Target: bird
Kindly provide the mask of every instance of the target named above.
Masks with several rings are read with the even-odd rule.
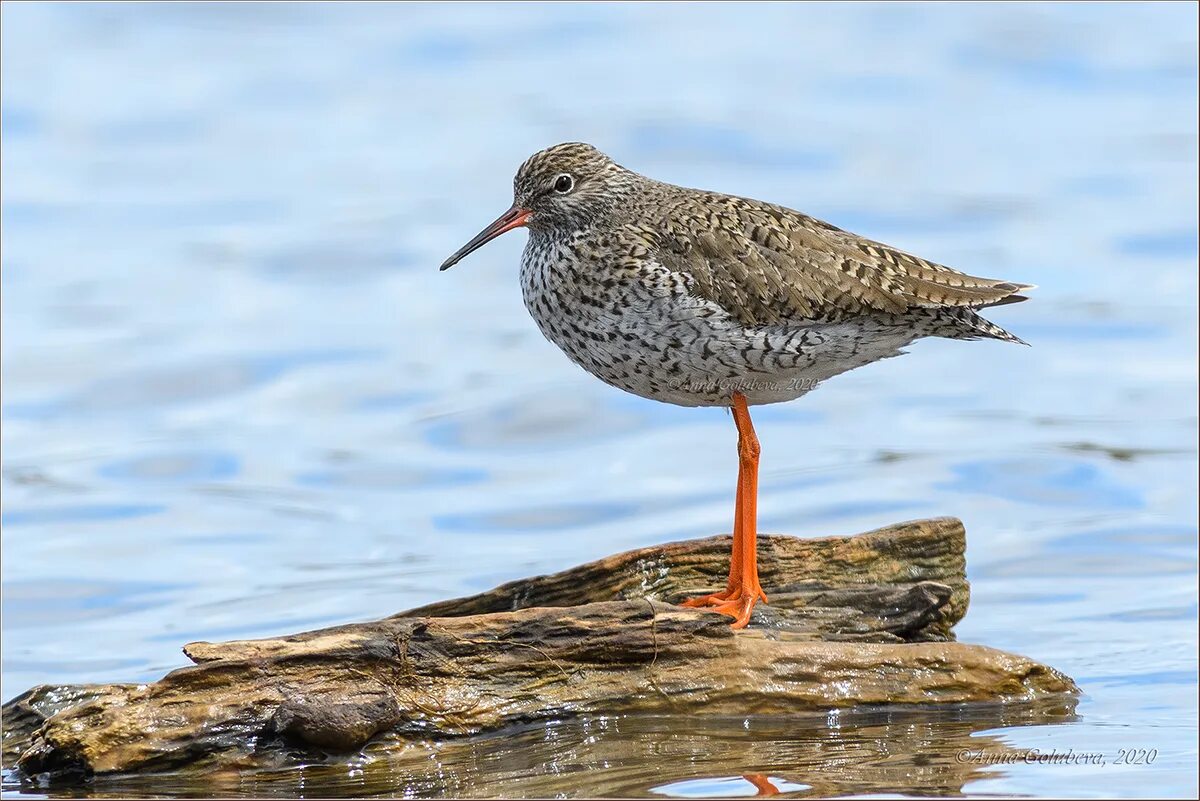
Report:
[[[684,605],[730,616],[734,629],[746,627],[759,600],[769,604],[757,568],[757,505],[760,446],[748,408],[798,399],[835,375],[902,353],[902,348],[923,337],[1026,343],[980,315],[980,309],[1023,301],[1034,285],[973,276],[863,237],[781,205],[658,181],[622,166],[590,144],[569,141],[534,153],[519,167],[513,182],[513,205],[441,264],[443,272],[500,234],[522,227],[529,231],[519,270],[523,302],[542,334],[576,364],[608,384],[644,398],[682,406],[730,408],[737,433],[738,470],[729,575],[724,590],[685,600]]]

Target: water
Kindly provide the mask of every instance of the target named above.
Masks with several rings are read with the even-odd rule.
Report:
[[[1197,793],[1196,9],[1193,5],[751,6],[5,5],[3,11],[3,698],[40,682],[147,681],[183,663],[182,642],[262,636],[375,617],[637,546],[728,530],[735,468],[733,427],[724,412],[658,406],[606,387],[575,368],[542,339],[521,306],[515,271],[524,234],[510,234],[444,275],[435,266],[510,202],[510,177],[526,154],[556,141],[584,138],[650,176],[777,201],[967,271],[1039,284],[1034,301],[990,313],[1034,347],[925,340],[904,356],[835,379],[797,403],[761,409],[763,529],[802,535],[847,534],[908,518],[951,513],[967,522],[972,603],[959,637],[1027,654],[1074,675],[1086,693],[1075,708],[1043,713],[885,713],[885,719],[757,721],[699,728],[635,720],[567,722],[456,746],[414,745],[407,758],[340,772],[315,766],[240,779],[238,787],[273,793],[612,795],[687,797],[754,792],[742,774],[763,774],[789,793],[1182,796]],[[965,740],[987,749],[1100,752],[1107,765],[1010,764],[964,769],[949,763]],[[1115,766],[1118,749],[1158,749],[1154,765]],[[159,791],[202,796],[213,788],[161,785]]]

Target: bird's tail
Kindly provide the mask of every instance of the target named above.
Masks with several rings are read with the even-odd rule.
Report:
[[[1029,344],[1000,326],[986,319],[971,308],[951,308],[939,310],[939,317],[952,323],[952,333],[941,334],[950,338],[971,340],[980,339],[993,339],[1025,345]],[[998,303],[990,305],[1002,305],[1026,299],[1019,296],[1011,296]]]

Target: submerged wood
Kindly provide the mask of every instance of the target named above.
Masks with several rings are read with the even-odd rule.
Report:
[[[188,644],[184,651],[197,665],[172,671],[156,683],[36,688],[4,705],[5,753],[26,776],[118,775],[191,768],[252,767],[295,747],[351,753],[382,732],[426,738],[462,736],[527,721],[595,714],[775,714],[866,705],[1028,701],[1077,693],[1069,677],[1027,658],[953,640],[952,627],[967,610],[963,526],[958,520],[945,518],[900,524],[853,537],[804,540],[780,535],[760,538],[761,577],[772,603],[759,606],[749,629],[734,632],[723,616],[671,605],[680,598],[722,585],[731,541],[728,536],[650,547],[610,557],[562,572],[513,582],[479,595],[432,604],[380,620],[261,640]]]

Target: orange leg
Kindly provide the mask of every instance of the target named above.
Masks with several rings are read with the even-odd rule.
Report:
[[[759,582],[757,567],[757,484],[760,444],[754,431],[745,397],[740,393],[734,393],[732,401],[733,415],[738,432],[739,472],[735,508],[734,537],[729,579],[725,591],[685,601],[683,606],[706,607],[735,618],[732,628],[743,628],[748,624],[753,607],[759,599],[768,602]]]
[[[765,774],[743,774],[742,778],[752,784],[757,789],[756,796],[772,796],[781,793],[780,789],[775,786]]]

